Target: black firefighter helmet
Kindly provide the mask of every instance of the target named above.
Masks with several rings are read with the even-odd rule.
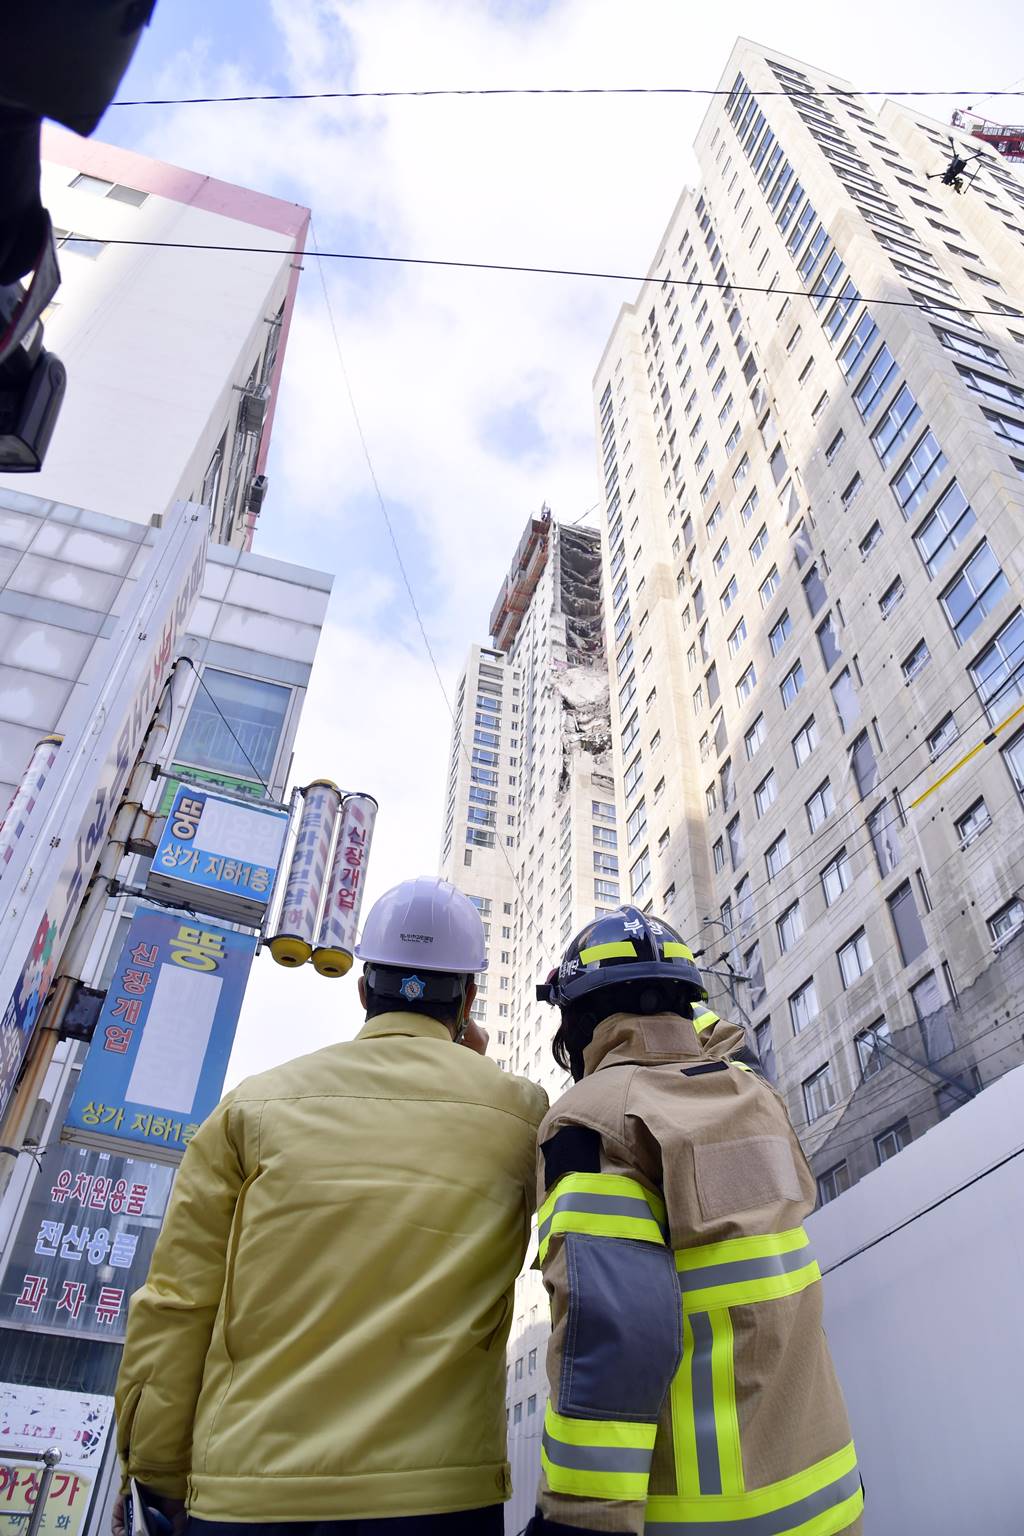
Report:
[[[558,968],[536,989],[537,998],[563,1010],[563,1022],[554,1042],[556,1062],[569,1067],[576,1081],[582,1074],[582,1051],[600,1020],[614,1012],[632,1010],[643,1013],[669,1010],[689,1018],[691,1005],[708,998],[690,947],[670,925],[629,905],[589,922],[570,942]]]

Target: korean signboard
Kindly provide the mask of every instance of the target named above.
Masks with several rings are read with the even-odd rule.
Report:
[[[123,1339],[129,1297],[144,1283],[174,1178],[172,1167],[67,1144],[48,1152],[22,1217],[0,1288],[0,1322],[6,1327],[34,1328],[113,1341]]]
[[[77,1536],[84,1523],[114,1410],[112,1397],[0,1383],[0,1536],[23,1536],[38,1494],[41,1464],[14,1460],[11,1453],[59,1447],[62,1459],[54,1473],[40,1527],[45,1536]]]
[[[151,866],[147,887],[152,895],[183,902],[230,921],[260,926],[273,888],[288,825],[288,812],[279,809],[227,799],[184,783],[178,788]]]
[[[200,789],[214,793],[220,792],[258,802],[266,798],[267,792],[263,784],[244,779],[230,774],[174,762],[168,771],[175,776],[165,780],[163,792],[157,808],[157,815],[163,817],[168,815],[172,807],[179,785],[183,783],[198,785]]]
[[[95,650],[73,702],[58,760],[49,774],[0,879],[0,1116],[4,1113],[84,891],[102,851],[109,827],[125,788],[201,588],[205,569],[208,517],[180,502],[173,510],[111,638]]]
[[[93,1039],[65,1123],[77,1141],[115,1151],[133,1142],[146,1157],[177,1162],[200,1124],[218,1104],[257,937],[224,929],[197,918],[140,908],[136,912],[97,1022]]]

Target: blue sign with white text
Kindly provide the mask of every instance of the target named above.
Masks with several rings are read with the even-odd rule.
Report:
[[[143,909],[136,912],[103,1006],[65,1124],[103,1139],[143,1144],[156,1156],[159,1143],[181,1151],[219,1101],[256,942],[255,936],[225,929],[198,918]]]
[[[199,908],[230,920],[258,924],[270,898],[282,853],[288,822],[286,810],[211,794],[183,782],[177,790],[150,868],[149,890],[170,899],[185,899]]]

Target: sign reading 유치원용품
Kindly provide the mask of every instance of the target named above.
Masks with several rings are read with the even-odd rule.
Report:
[[[271,896],[288,826],[288,813],[278,808],[226,798],[183,783],[177,790],[147,879],[147,889],[157,898],[181,901],[227,920],[259,927]]]
[[[203,919],[139,908],[135,914],[104,1003],[65,1124],[76,1141],[113,1150],[132,1142],[155,1160],[178,1161],[193,1133],[218,1103],[257,938],[215,926]]]

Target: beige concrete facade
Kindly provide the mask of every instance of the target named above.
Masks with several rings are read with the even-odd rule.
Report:
[[[819,1173],[822,1199],[828,1199],[1020,1059],[1021,996],[1013,938],[1023,920],[1024,714],[921,804],[913,802],[1024,700],[1024,478],[1024,182],[987,149],[976,182],[961,195],[927,177],[949,161],[948,129],[887,102],[877,117],[847,83],[757,45],[738,42],[696,142],[703,185],[682,194],[637,300],[622,309],[594,379],[599,461],[605,496],[605,566],[616,778],[623,788],[623,894],[664,913],[721,973],[736,969],[735,993]],[[720,1011],[735,1007],[718,978]]]

